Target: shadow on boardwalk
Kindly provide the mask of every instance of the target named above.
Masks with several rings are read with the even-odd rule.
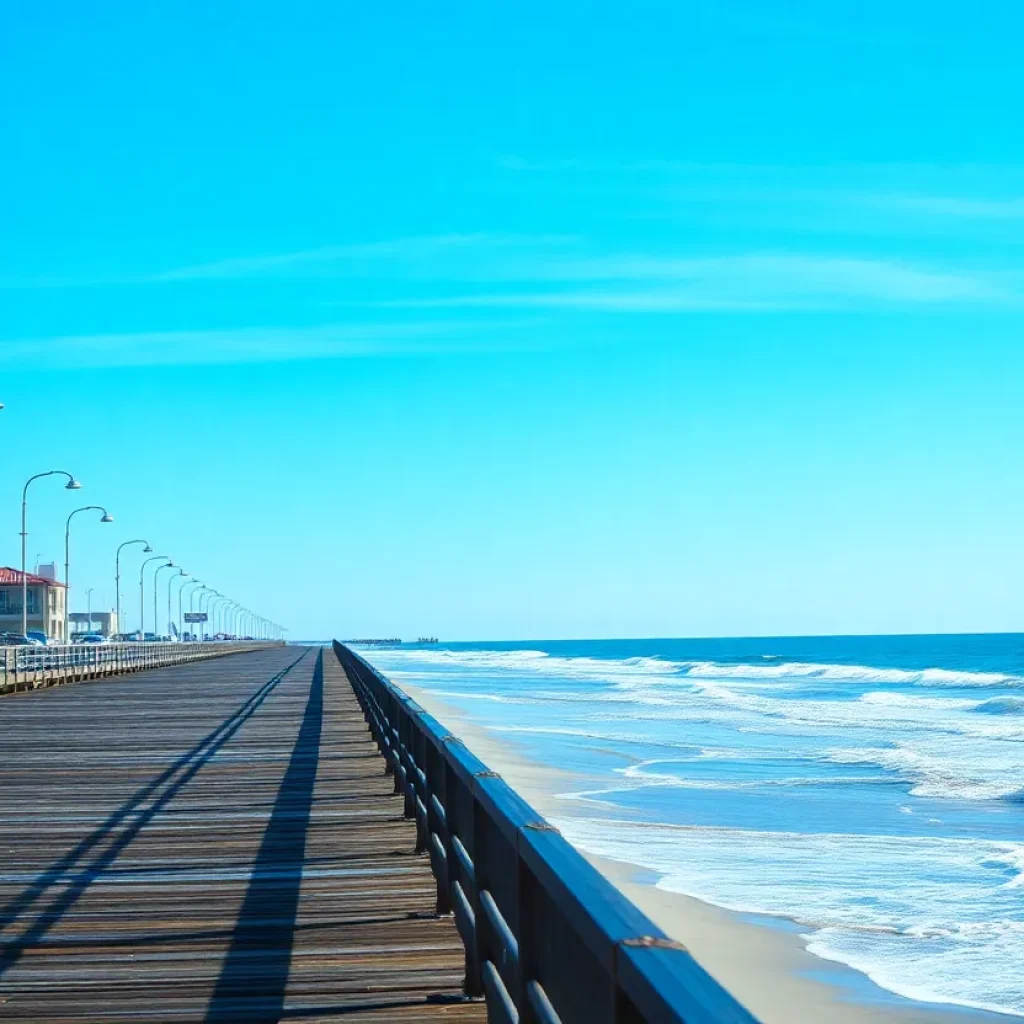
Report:
[[[40,943],[78,901],[92,883],[111,868],[117,859],[142,831],[196,775],[211,758],[234,736],[274,690],[304,658],[305,653],[265,683],[230,716],[151,782],[140,788],[96,829],[42,873],[21,893],[0,909],[0,935],[26,914],[33,915],[32,923],[17,938],[0,940],[0,977],[20,960],[28,950]],[[42,907],[38,907],[53,890],[60,893]],[[107,847],[102,845],[116,835]],[[99,847],[101,851],[90,857]]]
[[[206,1024],[243,1020],[249,1024],[274,1024],[281,1019],[290,966],[309,823],[319,760],[323,717],[323,652],[318,655],[303,719],[260,846],[228,950],[207,1011]]]

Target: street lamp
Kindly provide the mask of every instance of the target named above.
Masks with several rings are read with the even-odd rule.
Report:
[[[199,606],[198,610],[201,615],[202,607],[201,608],[203,594],[212,589],[205,585],[201,585],[198,589],[191,592],[189,601],[190,607],[190,613],[196,612],[195,599],[199,596]],[[193,622],[193,629],[197,625],[201,627],[202,623]],[[198,635],[201,642],[203,634],[201,630]]]
[[[234,603],[232,599],[227,598],[225,604],[219,609],[220,617],[220,623],[221,627],[220,632],[224,633],[226,638],[231,637],[230,622],[230,618]]]
[[[92,595],[95,588],[88,588],[86,592],[87,598],[87,616],[88,620],[87,625],[87,632],[92,633],[92,617],[91,613]]]
[[[203,585],[199,579],[191,579],[182,585],[179,591],[178,599],[179,609],[178,621],[179,629],[179,634],[184,632],[183,625],[182,598],[184,590],[189,586],[197,586],[202,587]],[[190,597],[190,609],[191,607],[191,595]],[[191,629],[189,633],[191,636]]]
[[[118,626],[118,632],[122,634],[126,634],[121,618],[120,581],[120,572],[119,563],[121,550],[125,547],[137,544],[144,544],[143,553],[151,554],[153,550],[148,541],[141,539],[135,539],[123,543],[117,548],[115,560],[115,575],[116,611]]]
[[[168,582],[167,611],[169,627],[174,623],[172,615],[172,585],[175,579],[182,578],[187,578],[190,574],[181,569],[177,574],[172,575]],[[178,628],[178,635],[180,640],[180,628]]]
[[[239,605],[233,599],[229,599],[229,601],[222,613],[222,624],[223,630],[230,637],[236,636],[237,632],[234,627],[235,625],[235,618]]]
[[[224,596],[218,592],[214,592],[214,596],[211,597],[208,605],[210,633],[211,638],[215,637],[217,632],[216,625],[216,619],[217,609],[222,601],[227,600]]]
[[[154,636],[158,636],[162,635],[158,627],[158,580],[159,572],[165,568],[176,568],[174,561],[169,561],[163,565],[157,566],[155,570],[153,579],[154,591],[153,613],[154,619]],[[168,604],[169,602],[169,594],[168,596]]]
[[[64,488],[68,490],[74,490],[81,489],[81,484],[68,472],[54,470],[32,476],[25,484],[23,490],[21,525],[21,559],[22,581],[22,634],[27,634],[27,614],[28,590],[26,568],[27,512],[27,494],[29,486],[35,480],[54,475],[62,475],[68,477],[68,482]],[[67,595],[65,595],[65,609],[66,605]]]
[[[169,559],[169,556],[162,554],[160,555],[155,555],[148,559],[144,560],[140,568],[139,586],[140,588],[140,617],[139,628],[140,640],[145,640],[144,599],[144,576],[145,568],[150,562],[159,561],[162,559]]]
[[[112,523],[114,519],[103,506],[85,506],[71,512],[66,521],[65,542],[65,581],[64,632],[64,642],[68,641],[70,637],[68,625],[69,621],[69,609],[70,587],[69,571],[70,551],[70,532],[72,520],[77,514],[87,511],[94,510],[103,512],[100,523]]]
[[[223,611],[226,607],[226,603],[230,603],[230,599],[223,595],[218,595],[211,603],[211,614],[213,622],[211,632],[215,637],[218,632],[227,632],[223,628],[219,631],[216,628],[216,616],[219,611],[222,617],[222,627],[223,627]]]
[[[207,603],[206,613],[209,615],[209,606],[215,596],[220,596],[218,592],[211,588],[203,588],[207,591],[205,594],[201,593],[199,601],[199,609],[200,613],[203,613],[203,600],[205,599]],[[205,628],[201,635],[205,637]],[[209,623],[209,617],[205,622]]]

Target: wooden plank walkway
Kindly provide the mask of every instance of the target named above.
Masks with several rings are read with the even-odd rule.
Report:
[[[415,827],[406,819],[343,672],[329,650],[277,648],[130,676],[4,697],[0,706],[0,1019],[73,1022],[328,1022],[485,1021],[484,1005],[460,999],[465,956],[452,919],[433,916],[435,889],[427,857],[414,854]]]

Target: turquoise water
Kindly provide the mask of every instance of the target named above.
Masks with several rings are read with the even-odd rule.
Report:
[[[529,757],[577,776],[580,784],[567,786],[556,822],[570,840],[590,852],[638,864],[657,874],[659,886],[733,909],[793,917],[801,925],[812,952],[863,971],[886,989],[913,998],[1024,1014],[1024,714],[1024,635],[611,641],[462,644],[363,651],[388,676],[428,688]]]

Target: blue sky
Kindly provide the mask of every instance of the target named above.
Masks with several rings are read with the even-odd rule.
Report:
[[[0,414],[8,527],[0,564],[17,564],[20,483],[39,469],[69,468],[86,482],[79,502],[106,504],[116,524],[77,520],[73,578],[110,606],[115,543],[141,535],[210,584],[307,636],[431,633],[455,639],[1017,629],[1024,617],[1020,455],[1024,434],[1024,137],[1015,129],[1024,96],[1016,54],[1024,13],[1015,3],[758,1],[628,4],[295,4],[77,5],[61,1],[14,10],[0,39],[5,158],[0,164]],[[29,555],[62,560],[63,521],[73,497],[47,481],[34,486]]]

